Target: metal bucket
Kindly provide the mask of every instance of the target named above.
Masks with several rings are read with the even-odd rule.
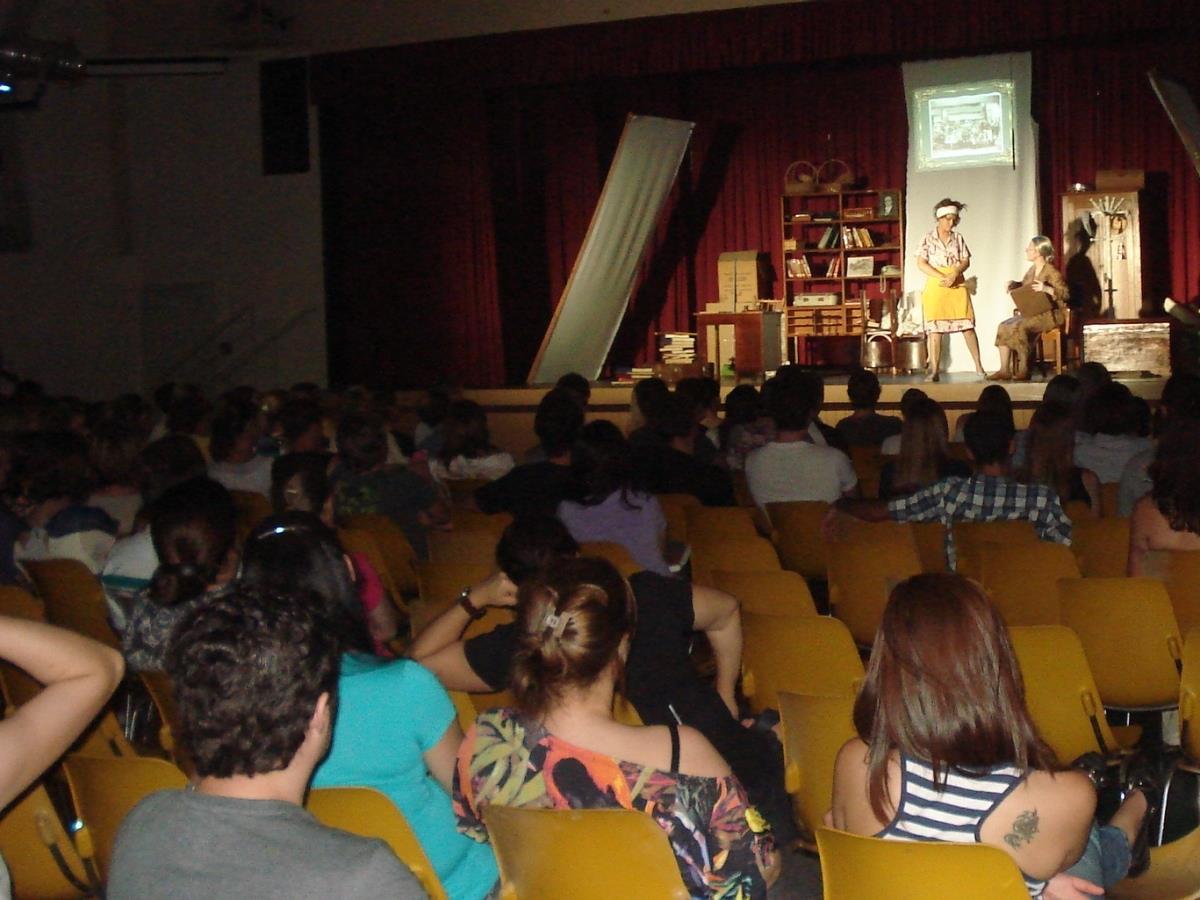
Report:
[[[923,372],[926,368],[927,362],[927,350],[925,337],[906,337],[898,340],[895,345],[894,350],[895,359],[894,364],[897,371],[908,374]]]
[[[866,338],[863,344],[862,351],[861,365],[865,368],[877,372],[891,369],[893,365],[893,342],[891,336],[886,334],[876,334]]]

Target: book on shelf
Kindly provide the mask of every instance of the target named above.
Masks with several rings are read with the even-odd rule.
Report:
[[[811,277],[812,273],[810,265],[805,255],[801,255],[796,257],[789,257],[786,264],[788,276],[793,278],[806,277]]]
[[[871,235],[868,229],[861,227],[856,227],[854,230],[858,239],[857,247],[869,248],[875,246],[874,240]]]
[[[842,257],[836,256],[831,261],[826,273],[826,277],[831,278],[840,277],[841,273]]]

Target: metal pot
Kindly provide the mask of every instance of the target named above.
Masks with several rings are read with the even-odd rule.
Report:
[[[877,334],[869,337],[863,342],[861,364],[865,368],[876,372],[891,369],[893,365],[893,343],[890,335],[882,334]]]
[[[897,341],[894,350],[896,371],[908,374],[923,372],[926,368],[927,362],[927,351],[925,337],[905,337]]]

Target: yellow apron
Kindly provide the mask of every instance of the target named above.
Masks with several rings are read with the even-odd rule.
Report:
[[[942,286],[935,278],[929,278],[925,285],[922,296],[923,315],[926,322],[968,320],[974,322],[973,308],[970,297],[964,285],[948,288]],[[940,273],[949,274],[954,271],[954,267],[937,267]]]

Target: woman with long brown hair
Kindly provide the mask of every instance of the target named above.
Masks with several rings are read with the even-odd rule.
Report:
[[[1134,576],[1146,574],[1146,557],[1153,551],[1180,550],[1200,550],[1200,470],[1196,463],[1196,449],[1200,442],[1200,421],[1185,419],[1170,426],[1162,436],[1148,472],[1152,482],[1151,492],[1137,501],[1132,512],[1128,572]]]
[[[917,575],[895,587],[884,613],[863,686],[854,705],[854,724],[859,736],[843,746],[836,763],[833,802],[827,823],[850,832],[892,839],[991,844],[1007,852],[1021,869],[1031,896],[1041,898],[1050,880],[1064,872],[1107,887],[1126,875],[1130,867],[1130,849],[1141,834],[1148,804],[1142,792],[1134,787],[1108,826],[1093,827],[1097,794],[1084,773],[1060,768],[1052,750],[1040,739],[1025,702],[1022,677],[1004,623],[978,585],[958,575]]]
[[[939,403],[924,396],[912,405],[902,424],[900,452],[897,458],[884,464],[880,481],[880,499],[887,499],[907,495],[948,476],[970,477],[972,468],[964,461],[951,459],[948,454],[948,424],[946,415]]]
[[[1080,467],[1074,464],[1075,422],[1070,408],[1044,402],[1035,410],[1026,434],[1024,459],[1014,473],[1017,480],[1026,484],[1042,484],[1055,489],[1064,508],[1069,502],[1080,501],[1087,503],[1095,515],[1100,515],[1101,492],[1099,479],[1094,472]]]

